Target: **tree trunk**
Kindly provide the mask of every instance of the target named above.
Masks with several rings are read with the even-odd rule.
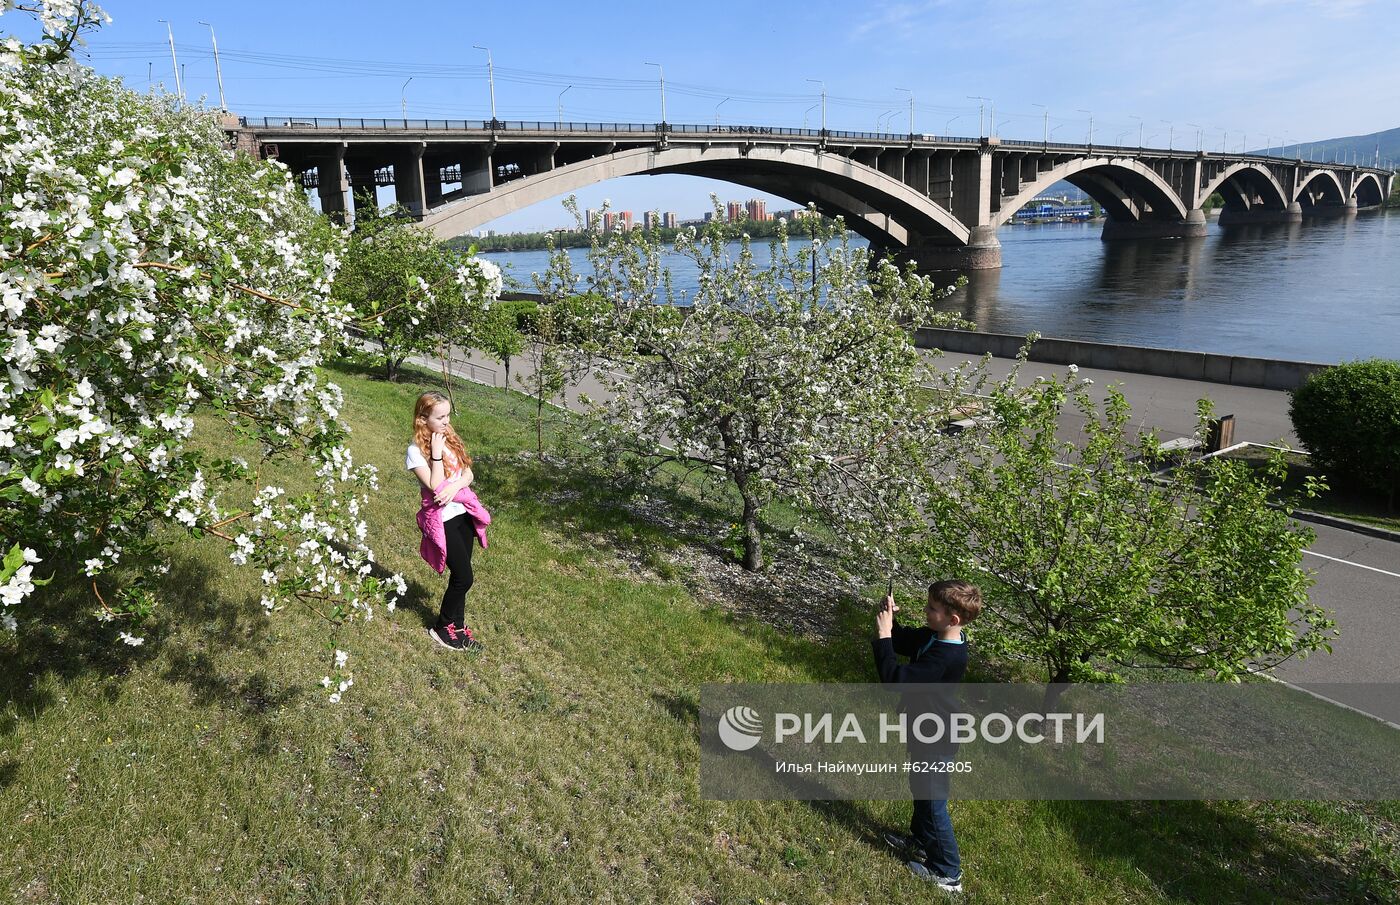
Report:
[[[759,502],[746,486],[741,488],[744,504],[743,511],[744,553],[742,564],[744,569],[751,572],[757,571],[763,567],[762,537],[758,526]]]
[[[397,381],[400,367],[402,363],[403,359],[399,358],[397,359],[391,356],[386,356],[385,362],[386,368],[385,376],[388,381],[393,382]]]
[[[503,359],[504,375],[504,386],[508,391],[510,388],[510,374],[511,356],[507,356]]]

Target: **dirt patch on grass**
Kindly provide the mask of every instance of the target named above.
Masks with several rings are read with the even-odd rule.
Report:
[[[676,582],[703,603],[739,616],[755,618],[781,631],[809,639],[827,640],[835,633],[843,610],[857,601],[864,582],[857,576],[834,572],[829,563],[843,561],[841,554],[807,535],[779,529],[764,533],[765,568],[756,572],[745,571],[729,543],[733,522],[709,505],[690,500],[678,501],[647,492],[602,494],[583,491],[567,473],[565,463],[547,455],[542,459],[527,451],[516,459],[522,464],[551,471],[556,477],[542,493],[542,500],[562,513],[560,540],[586,548],[590,557],[606,568],[622,568],[631,575],[653,583]],[[585,509],[610,511],[615,519],[604,527],[570,514]]]

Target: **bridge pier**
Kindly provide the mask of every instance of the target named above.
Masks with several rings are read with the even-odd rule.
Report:
[[[1002,248],[993,225],[973,227],[968,245],[949,245],[919,244],[911,247],[901,254],[915,261],[920,272],[933,271],[957,271],[998,269],[1002,266],[1001,253]]]
[[[1122,220],[1108,219],[1104,226],[1101,238],[1106,241],[1126,239],[1175,238],[1189,238],[1202,237],[1207,234],[1207,225],[1204,211],[1198,208],[1190,211],[1185,220]]]
[[[1303,218],[1302,207],[1298,202],[1294,202],[1285,209],[1266,209],[1234,210],[1226,208],[1221,211],[1218,221],[1221,226],[1255,224],[1300,223]]]
[[[322,212],[334,222],[345,225],[347,212],[350,210],[349,185],[344,166],[345,143],[334,147],[329,154],[316,160],[316,167],[318,175],[318,193]]]
[[[421,143],[396,157],[392,164],[395,186],[395,201],[417,220],[421,220],[425,214],[427,209],[423,160],[426,143]]]

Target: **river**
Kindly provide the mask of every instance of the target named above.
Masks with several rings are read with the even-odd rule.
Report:
[[[1003,268],[970,274],[969,284],[941,304],[988,331],[1023,334],[1034,330],[1050,337],[1326,363],[1376,356],[1400,358],[1400,211],[1363,213],[1351,218],[1309,220],[1299,224],[1221,227],[1212,220],[1207,238],[1187,240],[1100,241],[1100,223],[1004,226],[1000,231]],[[548,267],[543,250],[489,254],[529,291],[531,273]],[[694,286],[694,268],[674,257],[670,262],[677,287]],[[754,251],[760,265],[768,261],[767,241],[755,241]],[[584,250],[573,250],[575,267],[587,273]]]

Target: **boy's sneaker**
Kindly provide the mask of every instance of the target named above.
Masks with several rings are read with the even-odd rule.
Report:
[[[963,889],[961,876],[954,878],[946,877],[929,870],[927,866],[919,861],[909,861],[907,865],[911,873],[919,880],[933,883],[941,890],[951,893],[961,893]]]
[[[450,623],[445,626],[428,629],[428,634],[440,645],[453,651],[463,651],[482,647],[480,643],[469,629],[463,627],[459,628],[454,623]]]
[[[926,854],[923,848],[916,843],[912,836],[888,831],[883,833],[883,838],[886,843],[897,852],[913,860],[921,862],[926,859]]]

